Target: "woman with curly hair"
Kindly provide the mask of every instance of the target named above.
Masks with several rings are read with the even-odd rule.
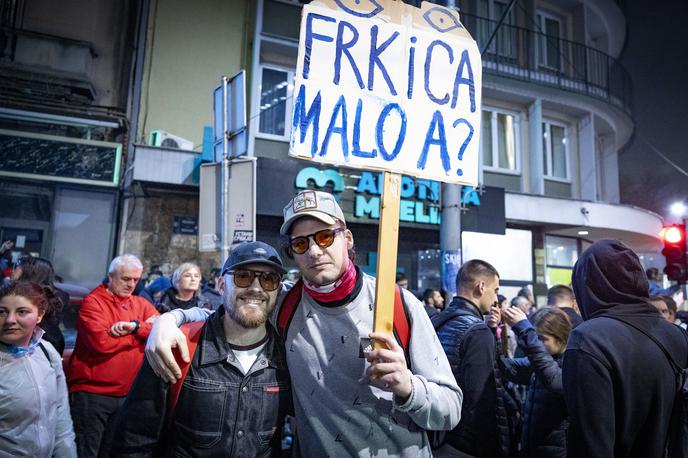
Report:
[[[10,456],[59,457],[76,457],[76,447],[68,399],[67,388],[60,355],[49,342],[42,339],[44,331],[38,326],[46,314],[52,311],[60,302],[53,289],[31,282],[17,281],[0,289],[0,450]]]

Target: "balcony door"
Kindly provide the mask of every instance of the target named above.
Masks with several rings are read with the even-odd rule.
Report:
[[[537,11],[537,18],[538,33],[537,46],[537,59],[539,67],[545,69],[560,72],[562,69],[562,47],[563,25],[561,20],[555,16],[542,11]]]
[[[496,56],[502,60],[515,60],[517,56],[517,33],[514,27],[515,23],[515,18],[514,9],[512,8],[507,15],[502,25],[490,45],[487,52]],[[478,16],[489,19],[489,21],[479,21],[478,26],[478,35],[477,39],[481,46],[485,44],[492,34],[502,16],[508,7],[510,1],[502,0],[478,0]]]

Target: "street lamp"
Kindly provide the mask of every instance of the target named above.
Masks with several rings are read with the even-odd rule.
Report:
[[[680,202],[676,202],[671,205],[670,207],[670,211],[672,215],[680,218],[684,216],[686,213],[687,208],[685,204],[681,201]]]

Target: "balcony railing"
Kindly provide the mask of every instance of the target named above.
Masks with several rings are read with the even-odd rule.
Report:
[[[540,32],[506,24],[502,24],[489,47],[483,55],[483,68],[484,72],[550,86],[603,100],[621,109],[630,116],[632,112],[632,86],[629,74],[621,64],[609,55],[579,43],[544,34]],[[463,24],[476,40],[481,51],[498,24],[497,21],[464,13],[462,15]]]

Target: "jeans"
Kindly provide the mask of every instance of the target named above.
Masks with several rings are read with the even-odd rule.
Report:
[[[118,397],[101,395],[80,391],[69,395],[70,406],[76,440],[78,457],[85,458],[107,457],[111,448],[117,415],[126,397]]]

